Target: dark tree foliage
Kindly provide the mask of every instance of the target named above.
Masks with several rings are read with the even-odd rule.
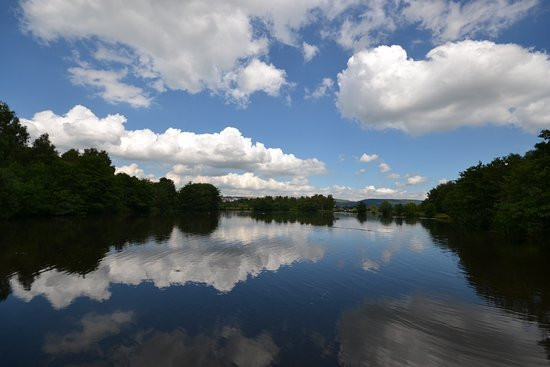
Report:
[[[387,201],[383,201],[380,205],[379,210],[382,217],[387,218],[391,218],[393,213],[393,208],[391,204]]]
[[[264,213],[252,212],[250,216],[258,221],[269,223],[275,222],[276,223],[295,223],[312,225],[317,226],[333,226],[335,220],[333,212],[306,212],[291,211],[287,212],[272,212]]]
[[[18,118],[13,111],[11,111],[6,103],[0,101],[0,166],[3,166],[10,162],[19,158],[25,149],[29,139],[29,135],[25,127],[20,124]]]
[[[403,206],[402,213],[403,211],[403,216],[407,219],[413,219],[418,217],[419,215],[419,209],[417,205],[413,203],[407,203],[407,204]]]
[[[356,207],[358,215],[363,216],[366,214],[367,210],[367,208],[364,202],[362,201],[360,201]]]
[[[175,186],[171,180],[164,178],[154,182],[122,174],[115,175],[115,170],[107,153],[91,148],[82,152],[72,149],[60,156],[46,133],[30,143],[28,131],[5,103],[0,102],[0,218],[43,216],[84,215],[94,213],[134,212],[138,213],[157,212],[167,212],[177,209],[177,198]],[[205,211],[211,211],[215,206],[205,202]]]
[[[505,157],[494,159],[491,163],[473,166],[460,173],[460,177],[455,181],[440,185],[430,191],[427,198],[424,202],[423,206],[433,205],[436,212],[449,215],[455,224],[464,227],[482,230],[495,230],[509,234],[522,235],[538,235],[547,234],[550,230],[550,130],[543,130],[538,136],[544,140],[535,145],[534,149],[528,152],[523,156],[512,154]]]
[[[393,211],[394,215],[398,217],[402,217],[403,215],[403,204],[399,203],[393,207]]]
[[[214,186],[207,183],[192,183],[190,182],[180,189],[177,194],[177,200],[179,209],[186,211],[211,212],[218,211],[221,200],[220,191]]]
[[[295,211],[304,213],[322,211],[333,211],[335,201],[331,195],[326,196],[322,195],[314,195],[310,197],[290,197],[276,196],[278,197],[267,196],[260,198],[243,199],[236,202],[232,203],[232,207],[247,208],[259,213],[266,212],[284,212]]]

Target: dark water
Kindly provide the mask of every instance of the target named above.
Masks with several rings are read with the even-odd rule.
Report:
[[[88,366],[105,365],[128,366],[252,366],[285,365],[308,366],[335,365],[358,366],[428,365],[467,366],[550,366],[550,250],[541,247],[512,244],[486,236],[461,236],[434,222],[405,223],[400,221],[382,222],[373,218],[360,221],[353,216],[319,217],[254,217],[236,214],[223,214],[219,217],[121,218],[40,221],[0,224],[0,365],[5,366],[32,366],[53,365]]]

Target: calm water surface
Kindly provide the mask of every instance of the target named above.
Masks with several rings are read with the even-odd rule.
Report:
[[[460,236],[433,222],[380,221],[374,218],[360,220],[343,214],[332,217],[252,216],[245,214],[223,214],[219,217],[129,218],[58,220],[0,224],[0,364],[4,366],[68,365],[73,366],[193,366],[343,365],[348,366],[438,365],[550,366],[550,250],[541,247],[511,245],[487,236]]]

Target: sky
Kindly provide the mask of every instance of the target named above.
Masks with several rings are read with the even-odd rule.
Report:
[[[33,139],[46,132],[60,153],[72,148],[82,149],[94,147],[108,152],[117,171],[153,180],[167,176],[179,187],[190,181],[213,183],[226,195],[246,196],[331,194],[340,199],[389,198],[423,199],[428,191],[440,183],[458,178],[460,172],[472,165],[512,153],[522,154],[532,148],[541,129],[550,129],[550,2],[543,0],[362,0],[276,0],[185,0],[4,0],[0,16],[0,39],[3,51],[0,60],[0,98],[16,112]]]

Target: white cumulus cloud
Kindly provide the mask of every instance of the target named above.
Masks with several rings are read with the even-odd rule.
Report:
[[[453,129],[462,126],[478,126],[490,123],[500,125],[514,125],[529,131],[536,131],[550,126],[550,74],[550,59],[546,53],[538,52],[513,44],[497,44],[487,41],[464,41],[441,45],[429,51],[425,60],[415,60],[407,57],[406,51],[400,46],[383,46],[357,52],[349,59],[347,68],[338,75],[338,90],[337,105],[344,117],[359,120],[365,127],[380,129],[393,128],[416,134]]]
[[[171,128],[160,134],[147,129],[137,130],[125,130],[126,117],[118,114],[99,118],[91,110],[78,104],[64,115],[58,115],[51,111],[45,111],[35,114],[32,119],[21,119],[22,124],[26,126],[33,139],[44,133],[48,133],[52,142],[62,151],[71,148],[86,148],[93,147],[107,151],[111,155],[126,159],[178,164],[199,168],[204,166],[223,169],[234,169],[253,172],[268,176],[306,176],[325,172],[325,164],[317,159],[301,159],[292,154],[285,153],[279,148],[268,148],[259,142],[252,142],[251,138],[244,137],[238,129],[229,126],[218,133],[197,134]]]
[[[302,42],[302,51],[304,59],[306,63],[310,61],[316,56],[319,51],[319,49],[317,46],[310,44],[306,42]]]
[[[105,101],[116,104],[123,102],[127,103],[134,107],[147,107],[151,104],[151,99],[145,91],[138,87],[120,81],[128,75],[126,70],[115,71],[111,70],[99,70],[83,67],[73,67],[68,70],[70,75],[70,79],[73,84],[78,85],[89,86],[99,90],[99,94]]]
[[[385,172],[389,172],[391,169],[389,165],[383,162],[379,164],[379,168],[380,172],[385,173]]]
[[[314,11],[331,20],[347,8],[351,1],[308,0],[271,2],[251,0],[228,1],[222,0],[203,1],[199,0],[154,2],[149,0],[98,1],[91,3],[86,0],[63,1],[59,0],[21,0],[20,5],[22,28],[37,39],[47,44],[62,39],[72,42],[83,41],[96,44],[98,50],[92,55],[94,60],[130,64],[134,76],[145,80],[146,84],[159,91],[167,89],[196,93],[206,90],[221,94],[227,94],[239,103],[251,93],[262,90],[272,96],[277,96],[284,72],[258,59],[267,57],[271,38],[296,47],[305,46],[297,42],[297,32],[304,26],[319,18],[313,16]],[[269,72],[268,76],[256,85],[247,75],[258,71]],[[308,44],[304,49],[306,59],[311,59],[316,53],[314,46]],[[239,85],[227,88],[228,80]]]
[[[417,185],[426,182],[427,178],[423,176],[417,175],[407,176],[406,181],[407,185]]]
[[[131,164],[118,167],[115,167],[115,174],[124,173],[130,176],[134,176],[141,179],[148,179],[152,180],[156,178],[153,174],[146,174],[143,169],[139,168],[139,166],[135,163],[131,163]]]
[[[365,153],[360,157],[359,161],[365,163],[371,162],[376,160],[380,157],[376,154],[367,154]]]
[[[224,82],[225,86],[224,90],[229,99],[236,101],[242,104],[246,104],[250,95],[255,92],[262,91],[271,96],[277,96],[282,87],[288,84],[286,80],[286,74],[284,70],[278,69],[273,64],[267,64],[255,58],[245,67],[229,73],[224,76]]]

